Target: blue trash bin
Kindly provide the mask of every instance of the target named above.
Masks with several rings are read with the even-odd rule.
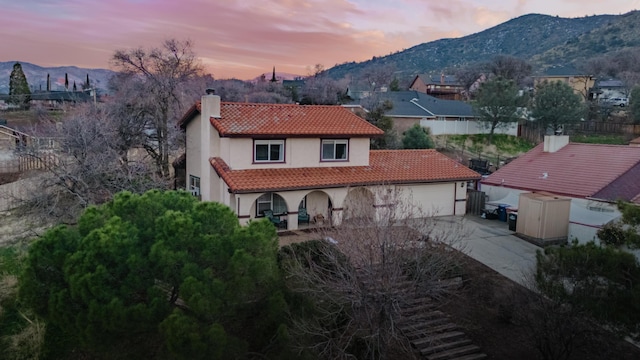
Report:
[[[507,212],[506,210],[508,205],[502,204],[500,205],[498,205],[498,216],[499,220],[503,222],[507,222]]]

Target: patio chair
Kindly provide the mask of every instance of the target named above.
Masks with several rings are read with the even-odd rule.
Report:
[[[309,224],[310,220],[310,217],[308,213],[307,212],[306,208],[299,208],[298,211],[298,223],[305,223]]]
[[[279,228],[285,224],[279,217],[275,216],[274,215],[272,210],[264,210],[263,213],[265,216],[267,218],[277,227]]]

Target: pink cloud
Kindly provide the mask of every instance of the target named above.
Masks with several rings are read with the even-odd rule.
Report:
[[[604,11],[616,13],[625,12],[640,6],[640,1],[610,0],[605,8],[602,1],[570,0],[562,3],[540,0],[536,1],[450,0],[446,2],[423,0],[265,0],[261,2],[184,0],[119,0],[101,1],[79,0],[22,0],[4,4],[0,16],[0,61],[16,60],[27,61],[46,66],[73,65],[88,67],[108,67],[110,57],[116,49],[157,46],[165,38],[190,39],[195,42],[195,50],[216,77],[251,78],[276,66],[277,71],[305,74],[310,66],[319,63],[328,67],[348,61],[362,61],[443,37],[454,37],[476,32],[526,12],[543,12],[550,7],[568,13],[579,11]]]

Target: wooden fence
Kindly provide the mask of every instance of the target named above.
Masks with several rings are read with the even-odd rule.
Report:
[[[481,215],[482,211],[485,207],[485,193],[481,191],[469,190],[467,193],[467,207],[466,211],[468,214]]]
[[[616,134],[626,134],[636,136],[640,136],[640,124],[617,123],[613,122],[582,122],[577,124],[574,128],[575,131],[582,133]]]
[[[37,157],[29,155],[20,155],[7,159],[0,160],[0,174],[15,173],[20,173],[32,170],[44,169],[56,164],[58,160],[57,156],[53,154],[42,154]]]

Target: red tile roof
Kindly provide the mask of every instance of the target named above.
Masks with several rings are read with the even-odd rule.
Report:
[[[565,195],[575,197],[591,197],[612,183],[626,173],[640,162],[640,147],[570,143],[554,153],[547,153],[543,151],[543,143],[503,167],[482,181],[482,184],[497,185],[531,191],[544,191],[560,195]],[[619,194],[614,191],[607,194],[614,200]],[[625,183],[618,186],[626,187]]]
[[[227,184],[231,192],[240,193],[290,190],[385,184],[425,183],[474,180],[480,179],[480,175],[446,156],[434,150],[375,150],[370,152],[370,166],[334,167],[292,168],[283,168],[244,170],[232,170],[221,158],[211,158],[210,163],[218,174]]]
[[[617,201],[617,200],[634,201],[633,199],[640,196],[640,163],[637,163],[635,166],[601,189],[591,197],[598,199]]]
[[[384,132],[342,106],[328,105],[267,104],[221,102],[220,118],[211,118],[210,122],[223,137],[263,136],[268,137],[278,136],[295,137],[338,137],[342,136],[357,137],[373,137],[382,136]],[[184,128],[191,118],[200,112],[200,102],[192,106],[178,123],[180,127]]]

